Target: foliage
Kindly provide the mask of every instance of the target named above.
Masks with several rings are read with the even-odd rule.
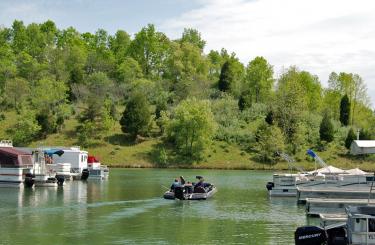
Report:
[[[273,78],[273,70],[272,66],[268,63],[266,59],[262,57],[257,57],[251,61],[250,61],[246,69],[245,91],[247,91],[248,95],[251,99],[251,102],[257,103],[266,102],[269,97],[271,93],[271,89],[273,88],[274,79]]]
[[[340,105],[340,123],[341,121],[342,125],[347,126],[349,125],[350,115],[350,111],[351,105],[349,99],[347,95],[344,95],[341,100]]]
[[[28,97],[30,92],[30,88],[28,83],[25,79],[21,78],[16,78],[12,79],[6,80],[4,92],[7,96],[9,100],[13,105],[13,107],[17,110],[19,109],[19,105],[23,103]]]
[[[129,134],[134,140],[138,134],[146,134],[150,121],[151,115],[149,105],[144,95],[140,93],[134,93],[127,103],[120,122],[122,131]]]
[[[106,144],[118,137],[125,141],[121,133],[117,111],[125,111],[121,121],[122,127],[132,138],[138,134],[151,136],[153,143],[161,135],[175,143],[178,154],[190,160],[202,159],[204,150],[212,139],[253,158],[254,150],[252,146],[261,135],[257,133],[259,128],[280,130],[284,149],[300,160],[305,148],[321,145],[320,128],[323,114],[329,114],[333,125],[333,143],[324,146],[336,154],[342,153],[349,127],[362,129],[360,138],[371,139],[375,130],[375,115],[369,101],[365,82],[360,76],[349,71],[336,73],[332,72],[329,78],[327,88],[323,88],[317,76],[292,66],[282,71],[280,75],[274,77],[272,65],[260,55],[251,60],[245,68],[234,53],[230,53],[225,49],[205,51],[205,42],[198,30],[186,28],[178,39],[172,40],[152,25],[147,25],[133,36],[120,29],[112,35],[100,28],[95,32],[80,33],[75,28],[58,29],[53,21],[25,25],[22,21],[14,21],[11,27],[0,28],[0,100],[1,114],[7,117],[0,122],[4,136],[15,136],[5,134],[6,129],[20,127],[21,135],[30,135],[18,141],[29,142],[39,136],[41,141],[53,137],[70,138],[74,127],[80,143],[90,146],[94,141],[106,137],[100,144]],[[187,101],[194,101],[208,113],[208,124],[217,125],[217,129],[202,134],[202,140],[191,140],[191,124],[186,124],[187,129],[181,127],[182,136],[171,130],[180,117],[191,115],[190,121],[195,117],[202,121],[193,106],[186,105]],[[33,116],[24,124],[15,119],[17,114],[32,111]],[[262,138],[264,145],[273,144],[273,138]],[[156,149],[172,150],[165,143]],[[182,143],[184,138],[193,141],[192,146]],[[136,94],[142,96],[141,102],[133,102]],[[75,122],[68,132],[64,130],[71,121]],[[119,134],[113,136],[115,127]],[[181,106],[186,110],[186,115],[182,112]],[[129,128],[124,121],[134,126]],[[170,161],[176,152],[171,153]],[[214,143],[212,147],[221,148]],[[70,117],[73,111],[76,117]],[[160,150],[160,157],[165,154]],[[34,129],[33,123],[38,124]]]
[[[167,128],[167,136],[176,144],[177,150],[187,158],[195,160],[202,158],[203,153],[207,146],[211,141],[216,129],[216,124],[208,101],[201,101],[194,98],[182,101],[175,109],[170,122]]]
[[[348,149],[350,149],[351,144],[353,140],[356,140],[356,136],[354,132],[353,128],[349,128],[351,129],[349,130],[347,136],[345,140],[345,147]]]
[[[329,142],[333,141],[334,137],[334,128],[328,113],[326,113],[323,117],[322,121],[321,121],[319,133],[320,133],[320,139],[323,141]]]
[[[13,136],[12,137],[13,143],[17,146],[24,146],[28,145],[31,141],[35,140],[41,128],[38,124],[35,118],[35,114],[31,111],[27,110],[23,110],[18,117],[18,119],[15,125],[8,129],[8,134]]]
[[[276,126],[269,126],[265,124],[262,124],[259,129],[257,133],[257,143],[255,144],[256,156],[259,161],[266,163],[275,164],[278,157],[278,152],[283,152],[285,148],[283,135],[281,129]]]

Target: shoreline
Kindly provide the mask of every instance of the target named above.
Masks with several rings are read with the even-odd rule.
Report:
[[[190,169],[213,170],[240,170],[263,171],[268,172],[275,171],[273,172],[282,171],[290,171],[289,167],[284,167],[284,164],[280,164],[281,166],[266,168],[263,166],[261,166],[254,168],[254,166],[246,166],[240,165],[236,166],[219,166],[197,165],[191,165],[193,166],[185,165],[180,166],[176,165],[166,166],[167,167],[152,165],[154,164],[108,164],[107,166],[110,168],[126,168],[131,169],[129,168],[136,169]],[[360,168],[362,170],[371,173],[375,172],[365,166],[362,169],[361,166],[349,166],[342,169]],[[316,168],[312,167],[310,168],[305,168],[306,171],[311,171]],[[299,172],[294,170],[290,172]],[[338,165],[332,164],[334,167]],[[316,167],[321,169],[321,166]]]

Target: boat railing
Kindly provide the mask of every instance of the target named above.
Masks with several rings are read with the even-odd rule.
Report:
[[[12,140],[1,140],[0,143],[0,147],[13,147],[13,143]]]

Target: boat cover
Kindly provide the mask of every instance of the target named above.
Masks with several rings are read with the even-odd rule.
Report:
[[[347,172],[348,174],[355,175],[363,175],[370,174],[358,168],[353,168],[355,169],[351,169],[344,171]]]
[[[32,166],[32,156],[31,154],[24,151],[19,150],[13,147],[0,147],[0,166],[3,167],[17,167]]]
[[[64,151],[60,149],[47,149],[49,150],[44,150],[44,153],[51,157],[55,154],[55,155],[62,156],[64,153]]]
[[[314,174],[345,174],[346,172],[346,171],[335,167],[331,165],[330,165],[326,167],[325,167],[312,171],[311,171],[307,173]]]

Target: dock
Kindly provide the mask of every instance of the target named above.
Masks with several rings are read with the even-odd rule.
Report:
[[[318,216],[321,214],[345,214],[345,209],[349,206],[365,206],[369,204],[367,198],[365,199],[343,199],[323,198],[307,198],[306,201],[306,214],[312,216]],[[370,200],[370,204],[375,204],[372,200]]]
[[[371,187],[365,184],[357,184],[349,186],[341,187],[331,187],[317,188],[297,187],[297,197],[298,203],[306,204],[307,198],[315,198],[338,199],[368,199]]]
[[[326,227],[335,224],[342,223],[346,223],[348,217],[346,213],[344,214],[319,214],[320,222],[321,227]]]

